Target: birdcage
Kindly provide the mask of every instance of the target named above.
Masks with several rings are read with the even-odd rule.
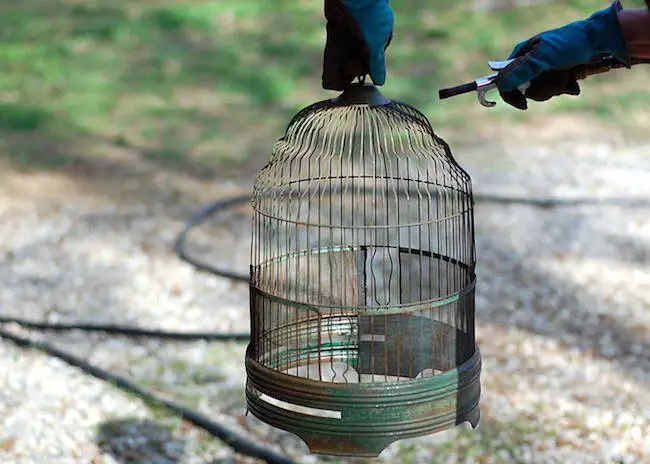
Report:
[[[466,422],[478,425],[481,362],[474,331],[475,254],[471,179],[454,159],[446,143],[436,136],[426,117],[410,105],[386,99],[375,86],[355,84],[336,98],[316,103],[299,112],[289,124],[284,136],[276,144],[271,160],[259,173],[254,186],[250,297],[251,340],[246,353],[248,410],[262,421],[300,436],[315,453],[355,456],[377,456],[393,441],[430,434]]]

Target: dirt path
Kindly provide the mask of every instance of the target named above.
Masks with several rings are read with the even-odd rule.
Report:
[[[478,335],[484,361],[482,423],[474,433],[462,427],[439,435],[395,444],[384,452],[380,461],[413,463],[444,462],[650,462],[650,271],[650,208],[628,208],[603,204],[546,209],[478,202],[476,216],[479,259]],[[206,201],[247,191],[252,181],[206,182],[124,165],[107,175],[20,174],[4,169],[0,183],[0,306],[2,314],[56,321],[108,322],[177,330],[248,331],[248,287],[198,273],[177,259],[169,247],[184,221]],[[142,402],[39,353],[25,352],[0,339],[0,461],[8,463],[176,463],[246,461],[215,440],[163,412],[147,408]],[[611,197],[632,196],[650,198],[650,149],[642,146],[627,147],[592,138],[588,141],[547,142],[536,146],[512,140],[505,146],[458,149],[457,160],[471,172],[477,192],[518,196]],[[85,334],[31,334],[16,332],[45,340],[238,428],[243,411],[244,345],[200,342],[188,344],[136,340]],[[225,267],[245,272],[248,260],[248,209],[242,208],[221,217],[194,237],[197,252]],[[296,439],[250,420],[246,422],[250,434],[300,458],[300,462],[317,462]]]

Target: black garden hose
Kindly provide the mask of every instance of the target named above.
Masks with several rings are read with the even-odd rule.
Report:
[[[141,397],[147,403],[154,406],[164,406],[184,419],[223,441],[238,453],[259,459],[272,464],[286,464],[295,463],[293,459],[267,447],[261,446],[245,438],[241,434],[211,420],[203,415],[172,402],[162,399],[122,377],[90,364],[47,343],[31,340],[15,334],[5,329],[1,325],[14,324],[27,329],[45,331],[65,331],[76,330],[92,332],[100,332],[129,337],[145,337],[184,341],[201,339],[215,341],[236,341],[243,342],[249,340],[249,334],[241,333],[199,333],[152,330],[126,326],[94,324],[64,324],[33,321],[17,318],[0,316],[0,337],[10,341],[20,347],[39,350],[48,355],[56,357],[96,378],[106,381],[119,388]],[[249,276],[228,270],[217,268],[190,255],[185,248],[189,232],[217,213],[227,209],[250,201],[250,196],[242,195],[216,201],[199,210],[187,223],[174,243],[174,249],[178,257],[201,271],[240,282],[248,282]],[[612,204],[625,207],[650,207],[650,200],[623,198],[608,200],[589,198],[566,200],[549,198],[545,199],[507,197],[491,195],[478,194],[474,196],[476,203],[516,204],[542,208],[569,207],[590,204]]]
[[[170,401],[161,398],[149,391],[120,376],[88,363],[82,359],[61,350],[50,344],[29,339],[15,334],[0,326],[0,337],[5,339],[22,348],[35,349],[51,356],[56,357],[92,376],[110,383],[114,386],[137,396],[151,406],[163,406],[184,419],[221,440],[239,454],[260,459],[270,464],[295,464],[294,460],[268,447],[259,445],[227,427],[212,420],[204,415]],[[27,329],[46,331],[66,331],[75,330],[104,333],[130,337],[145,337],[166,339],[180,341],[202,340],[223,341],[249,341],[249,333],[199,333],[150,330],[127,326],[95,324],[65,324],[38,322],[17,318],[0,316],[0,324],[14,324]],[[241,196],[217,201],[198,211],[188,222],[174,244],[175,251],[180,258],[204,272],[242,282],[248,281],[248,277],[231,271],[217,269],[190,256],[186,250],[187,237],[190,231],[211,216],[230,207],[249,201],[249,196]]]

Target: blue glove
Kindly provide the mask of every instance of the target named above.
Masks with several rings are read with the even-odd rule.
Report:
[[[327,38],[325,50],[323,72],[323,88],[331,90],[345,90],[355,78],[369,75],[375,85],[384,85],[386,78],[385,51],[393,38],[394,14],[388,0],[325,0],[325,14],[327,21]]]
[[[516,58],[513,63],[498,73],[497,85],[504,101],[521,110],[527,109],[527,98],[537,101],[544,101],[561,94],[580,95],[580,88],[571,70],[580,65],[594,63],[606,57],[612,56],[630,68],[630,59],[619,23],[617,13],[623,8],[618,0],[608,7],[593,14],[589,18],[571,23],[563,27],[542,33],[516,46],[509,58]],[[524,84],[530,84],[524,95],[518,88]]]

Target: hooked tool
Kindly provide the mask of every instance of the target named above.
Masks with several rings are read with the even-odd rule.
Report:
[[[454,87],[440,90],[439,95],[439,99],[446,99],[455,96],[475,91],[477,92],[479,101],[484,107],[494,107],[497,103],[486,98],[489,91],[497,88],[496,79],[499,71],[505,68],[515,60],[513,59],[502,61],[488,61],[488,64],[492,71],[497,71],[496,73],[479,78],[471,82]],[[524,93],[528,84],[519,88]]]
[[[489,67],[496,73],[479,78],[471,82],[454,87],[443,89],[439,91],[439,96],[440,100],[475,91],[477,92],[479,101],[482,105],[489,108],[495,106],[496,102],[487,99],[487,94],[489,91],[497,88],[496,80],[500,71],[510,65],[515,60],[513,59],[502,61],[488,61]],[[616,68],[625,67],[625,64],[611,56],[595,62],[577,66],[571,69],[576,80],[582,80],[592,75],[601,74]],[[631,65],[650,63],[649,59],[637,59],[635,58],[631,60]],[[524,95],[530,84],[530,83],[526,83],[518,88]]]

